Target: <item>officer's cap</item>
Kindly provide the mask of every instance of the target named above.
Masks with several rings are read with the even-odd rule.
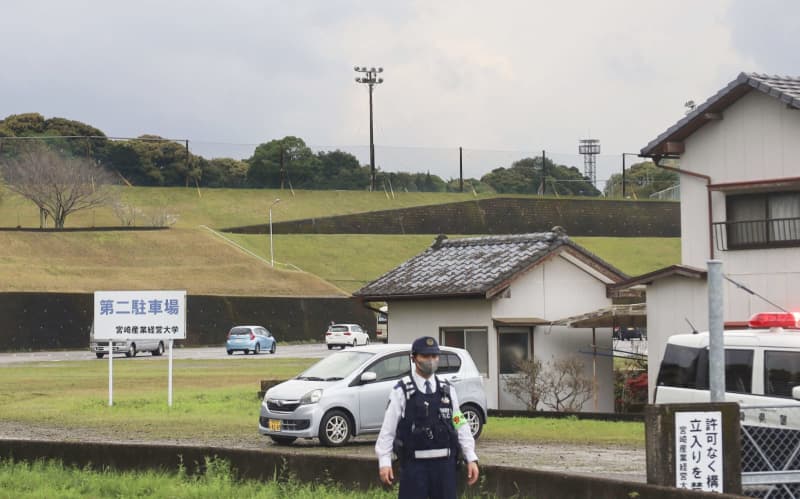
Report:
[[[416,339],[412,344],[412,354],[435,355],[439,355],[440,351],[439,346],[437,342],[434,338],[427,336]]]

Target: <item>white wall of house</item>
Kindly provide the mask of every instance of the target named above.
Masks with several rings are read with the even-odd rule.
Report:
[[[486,328],[488,335],[488,373],[484,380],[489,408],[497,408],[497,374],[498,370],[495,331],[491,315],[491,303],[484,299],[430,299],[426,300],[401,300],[389,302],[390,319],[389,324],[389,342],[394,343],[409,343],[421,336],[429,336],[440,339],[440,327],[467,327]]]
[[[497,318],[527,318],[534,317],[553,321],[593,311],[611,305],[611,300],[606,298],[606,285],[588,272],[594,271],[580,268],[563,256],[559,255],[548,260],[512,282],[509,298],[497,298],[493,300],[493,315]],[[597,381],[597,410],[594,404],[594,397],[583,406],[585,411],[613,412],[613,358],[606,356],[589,354],[592,350],[592,329],[576,329],[564,327],[539,326],[535,328],[533,338],[533,355],[544,363],[557,359],[576,356],[584,363],[584,377]],[[611,350],[611,328],[600,328],[594,332],[599,353],[609,354]],[[504,396],[502,407],[524,409],[523,403]]]
[[[788,108],[778,100],[756,91],[752,91],[724,111],[722,120],[709,122],[685,140],[685,152],[681,157],[680,168],[710,176],[713,184],[800,176],[797,160],[800,156],[800,112]],[[714,257],[723,261],[723,271],[769,299],[787,308],[797,307],[800,303],[800,248],[714,251]],[[682,263],[704,269],[710,256],[707,193],[704,180],[681,175],[681,197]],[[746,321],[750,315],[759,311],[772,310],[766,303],[726,283],[725,321]],[[725,193],[712,192],[713,222],[726,221]]]
[[[493,300],[492,313],[494,317],[502,318],[517,317],[534,317],[551,321],[585,313],[610,305],[611,301],[606,295],[606,288],[605,284],[563,257],[558,255],[535,267],[524,275],[517,278],[511,285],[510,298],[498,298]]]
[[[648,401],[653,401],[659,367],[664,354],[668,338],[675,334],[691,333],[691,328],[686,321],[687,318],[700,332],[708,329],[708,302],[706,280],[672,276],[655,281],[647,287],[648,360]]]
[[[561,326],[537,326],[534,332],[534,355],[543,362],[551,362],[556,359],[576,357],[582,362],[584,367],[583,374],[585,378],[596,382],[597,392],[597,407],[593,396],[583,406],[584,411],[597,412],[614,412],[614,390],[613,359],[610,355],[612,347],[611,328],[599,328],[595,330],[595,336],[598,354],[594,355],[592,344],[592,330],[572,328]]]
[[[592,275],[561,256],[556,256],[514,280],[510,287],[510,296],[506,298],[497,297],[491,300],[479,299],[438,299],[390,301],[390,342],[395,343],[409,343],[418,337],[426,335],[439,338],[440,328],[486,328],[488,335],[488,373],[484,380],[489,408],[499,408],[501,403],[497,330],[494,325],[494,318],[534,318],[554,320],[589,312],[610,305],[611,301],[606,296],[605,284]],[[584,364],[584,376],[591,380],[596,375],[598,387],[598,411],[613,411],[613,363],[611,357],[591,356],[592,331],[561,327],[536,327],[533,336],[533,354],[544,361],[577,355]],[[596,329],[597,345],[601,352],[611,352],[611,329]],[[525,409],[522,403],[505,396],[502,407]],[[594,399],[584,405],[585,411],[595,411]]]

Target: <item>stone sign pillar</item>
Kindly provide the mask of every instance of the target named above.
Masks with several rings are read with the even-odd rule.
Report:
[[[669,404],[647,406],[645,413],[646,456],[647,462],[647,483],[652,484],[698,490],[714,491],[740,495],[742,491],[741,471],[740,418],[739,404],[733,402],[723,403]]]

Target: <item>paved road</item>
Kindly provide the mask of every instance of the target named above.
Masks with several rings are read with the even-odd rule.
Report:
[[[173,359],[193,359],[197,360],[220,359],[229,359],[233,361],[248,361],[273,357],[286,358],[294,357],[307,358],[321,358],[327,356],[330,352],[325,344],[278,345],[275,356],[265,353],[257,355],[246,355],[239,353],[228,356],[223,346],[213,347],[197,347],[175,348],[173,354]],[[84,360],[97,360],[94,354],[87,349],[75,351],[55,351],[12,353],[0,353],[0,366],[30,362],[54,362]],[[127,359],[122,355],[115,355],[115,360],[119,358],[125,361],[145,361],[157,359],[148,353],[141,353],[132,359]],[[161,359],[166,359],[166,354]],[[107,362],[107,358],[102,359]]]

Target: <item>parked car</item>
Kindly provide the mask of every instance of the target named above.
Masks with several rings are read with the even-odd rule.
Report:
[[[743,411],[742,424],[772,425],[780,427],[800,428],[800,413],[796,410],[800,405],[800,313],[773,313],[756,313],[749,321],[750,330],[724,331],[725,402],[737,402],[744,408],[749,406],[763,408],[757,411]],[[678,334],[669,337],[659,371],[654,396],[654,404],[689,403],[706,403],[710,402],[709,357],[709,332],[694,334]],[[774,409],[762,409],[769,405]],[[777,408],[783,408],[784,414]]]
[[[376,340],[384,343],[388,343],[388,307],[389,306],[385,305],[379,308],[379,312],[377,316],[376,328],[375,333]]]
[[[228,355],[232,355],[236,351],[241,351],[245,354],[252,353],[257,354],[263,351],[268,351],[273,354],[276,352],[276,340],[270,331],[261,326],[253,325],[249,326],[234,326],[228,333],[225,347]]]
[[[165,344],[163,339],[128,338],[119,340],[117,339],[113,340],[111,348],[113,354],[123,354],[129,358],[134,357],[141,352],[148,352],[155,356],[159,356],[163,354],[165,350]],[[95,340],[93,325],[90,329],[89,350],[95,354],[97,359],[101,359],[109,353],[109,340]]]
[[[369,345],[370,341],[368,334],[357,324],[331,324],[326,332],[325,340],[329,350],[336,346],[343,349],[347,346]]]
[[[633,340],[635,339],[642,340],[644,336],[643,335],[641,330],[636,328],[630,327],[618,327],[613,330],[612,335],[613,339],[626,340]]]
[[[273,387],[266,392],[262,402],[259,421],[259,432],[279,444],[289,445],[299,438],[319,438],[322,444],[328,446],[342,446],[353,436],[380,432],[381,427],[391,391],[400,379],[411,373],[410,344],[375,344],[337,352],[321,360],[294,378]],[[442,346],[437,376],[447,380],[455,387],[461,410],[469,424],[475,438],[479,437],[486,422],[487,406],[483,381],[467,350]]]

